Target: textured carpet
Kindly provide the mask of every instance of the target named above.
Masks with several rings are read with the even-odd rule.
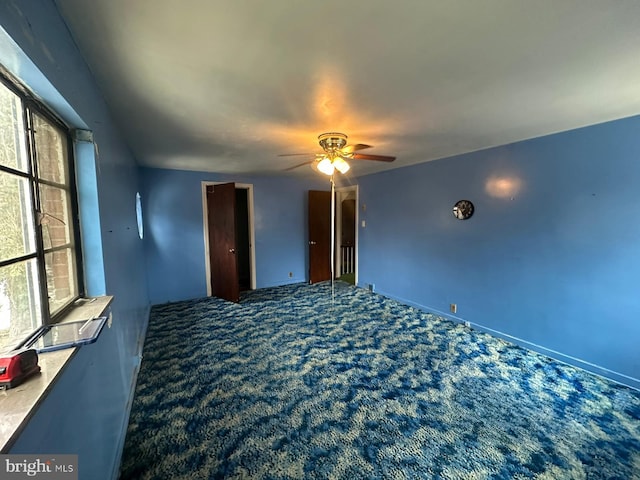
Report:
[[[211,298],[153,307],[123,457],[121,479],[193,479],[226,478],[286,479],[392,479],[415,478],[454,479],[640,479],[640,393],[443,319],[338,281],[333,297],[329,285],[295,285],[247,292],[238,305]]]

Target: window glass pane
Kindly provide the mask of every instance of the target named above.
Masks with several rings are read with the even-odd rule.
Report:
[[[23,340],[41,324],[41,308],[38,285],[37,262],[34,258],[27,261],[17,263],[0,268],[0,351],[4,351]]]
[[[43,239],[43,244],[45,249],[68,244],[70,243],[71,233],[71,217],[69,209],[68,195],[67,191],[63,189],[42,184],[40,184],[40,198],[42,215],[41,220]]]
[[[0,171],[0,260],[6,260],[35,252],[35,229],[28,180],[21,177]]]
[[[70,248],[67,248],[45,254],[45,261],[50,312],[53,316],[74,298],[77,296],[77,286],[75,278],[75,267],[74,250]]]
[[[67,140],[65,135],[56,127],[39,115],[35,114],[33,116],[35,135],[35,144],[39,178],[62,184],[68,184],[67,173]]]
[[[0,164],[9,167],[26,172],[28,168],[28,163],[26,160],[26,154],[24,138],[23,115],[21,100],[12,92],[7,87],[0,83]]]

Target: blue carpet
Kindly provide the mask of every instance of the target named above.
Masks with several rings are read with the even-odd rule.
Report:
[[[492,337],[338,281],[333,297],[329,286],[299,284],[247,292],[238,305],[211,298],[153,307],[124,450],[121,479],[203,479],[226,478],[284,479],[392,479],[415,478],[452,479],[640,479],[640,393]]]

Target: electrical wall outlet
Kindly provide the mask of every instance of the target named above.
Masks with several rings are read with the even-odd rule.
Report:
[[[451,305],[450,303],[450,312],[453,313],[457,313],[457,304],[452,303]]]
[[[292,278],[293,276],[293,272],[289,272],[289,277]]]
[[[368,288],[370,292],[374,292],[375,290],[375,284],[371,283],[369,285],[368,283]]]

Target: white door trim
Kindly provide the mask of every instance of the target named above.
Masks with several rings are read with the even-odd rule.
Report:
[[[255,250],[254,213],[254,207],[253,184],[235,183],[235,189],[246,189],[248,197],[248,208],[250,264],[251,283],[250,287],[252,290],[256,289],[256,273]],[[208,186],[233,182],[223,182],[201,181],[202,192],[203,214],[203,225],[205,256],[205,268],[207,292],[207,296],[211,296],[212,292],[211,287],[209,249],[208,209],[206,195]]]

